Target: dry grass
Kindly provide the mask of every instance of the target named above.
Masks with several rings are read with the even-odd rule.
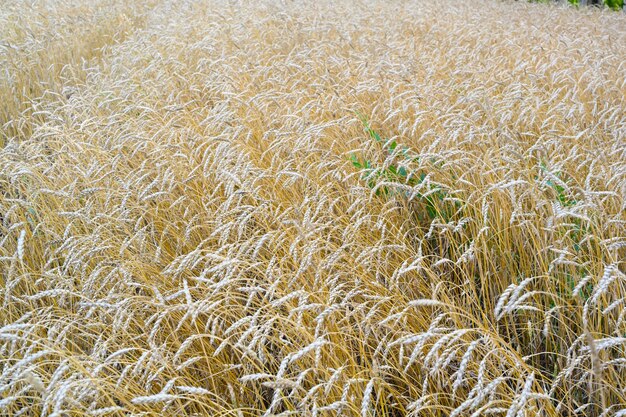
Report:
[[[129,5],[121,0],[52,0],[2,0],[0,14],[0,123],[3,128],[0,134],[0,147],[7,138],[15,135],[30,136],[34,126],[47,120],[41,111],[45,104],[55,100],[61,93],[67,97],[73,93],[72,87],[83,80],[92,65],[97,63],[105,47],[123,40],[128,34],[144,25],[148,6],[156,2],[152,0],[135,0]]]
[[[626,20],[625,14],[513,2],[472,1],[265,2],[253,5],[209,1],[152,2],[34,0],[28,4],[4,0],[0,13],[0,114],[4,146],[0,151],[0,414],[14,416],[159,416],[164,415],[263,416],[624,416],[626,397]],[[379,176],[371,188],[349,159],[353,154],[378,168],[403,167],[409,175],[404,184]],[[378,134],[410,148],[418,160],[391,152],[369,137],[355,112],[365,115]]]

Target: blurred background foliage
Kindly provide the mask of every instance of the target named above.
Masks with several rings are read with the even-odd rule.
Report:
[[[623,10],[624,6],[624,0],[566,0],[571,4],[578,6],[605,6],[614,10]],[[532,2],[549,3],[555,0],[529,0]]]

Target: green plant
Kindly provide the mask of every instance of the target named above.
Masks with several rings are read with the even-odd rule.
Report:
[[[624,0],[604,0],[604,4],[614,10],[618,10],[623,9],[624,5]]]
[[[577,202],[570,194],[567,189],[562,185],[567,185],[566,181],[562,181],[560,171],[551,171],[547,166],[545,162],[540,162],[539,167],[543,174],[549,178],[545,183],[552,189],[553,189],[557,196],[557,199],[563,207],[569,207],[574,206]]]
[[[427,173],[420,169],[411,169],[410,164],[420,163],[420,156],[414,153],[409,147],[398,144],[396,140],[382,138],[380,134],[373,129],[367,119],[360,112],[356,113],[369,137],[380,145],[388,158],[393,161],[386,166],[380,166],[368,159],[359,157],[352,153],[350,159],[354,167],[362,171],[362,180],[366,181],[369,188],[374,189],[377,196],[382,197],[402,196],[404,198],[415,198],[422,202],[429,219],[441,218],[445,221],[450,220],[454,210],[444,203],[450,192],[434,185],[429,184],[427,193],[406,191],[406,187],[394,187],[393,184],[415,187],[423,183],[427,177]],[[383,181],[388,185],[378,186],[379,181]],[[459,203],[455,202],[454,206],[458,209]],[[396,162],[399,156],[401,162]]]

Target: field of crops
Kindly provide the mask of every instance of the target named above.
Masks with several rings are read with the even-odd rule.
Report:
[[[359,416],[363,417],[482,416],[626,416],[626,14],[605,9],[509,1],[386,0],[330,1],[0,0],[0,416]]]

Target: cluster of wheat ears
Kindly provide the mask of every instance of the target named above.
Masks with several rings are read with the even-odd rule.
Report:
[[[507,1],[276,1],[256,2],[135,0],[4,0],[0,1],[0,415],[7,416],[538,416],[626,416],[626,14]]]

